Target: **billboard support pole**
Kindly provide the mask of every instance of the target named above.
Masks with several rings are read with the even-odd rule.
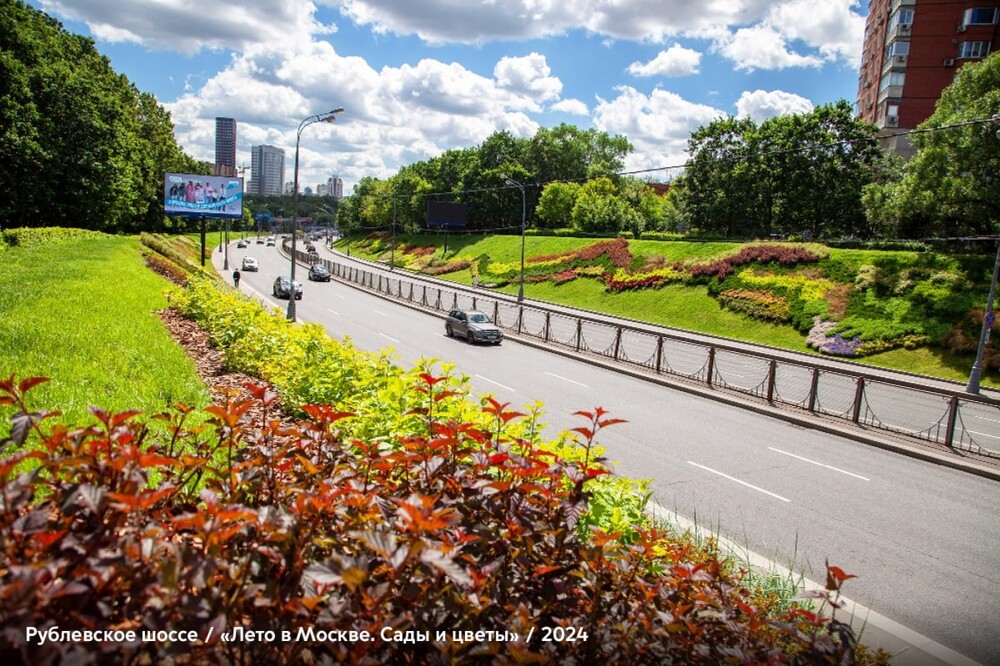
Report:
[[[199,216],[200,222],[201,257],[201,265],[204,269],[205,264],[206,246],[206,220],[204,216]]]
[[[225,240],[224,263],[224,270],[228,271],[229,267],[229,222],[227,219],[225,222]]]

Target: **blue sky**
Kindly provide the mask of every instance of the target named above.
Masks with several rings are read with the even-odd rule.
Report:
[[[333,174],[344,178],[347,194],[361,176],[389,177],[402,165],[477,144],[497,130],[528,138],[539,128],[565,123],[626,136],[636,149],[626,162],[629,171],[683,165],[687,138],[694,130],[720,116],[748,116],[758,120],[844,99],[854,103],[866,3],[856,0],[413,0],[129,0],[27,0],[61,21],[69,31],[91,36],[102,53],[142,91],[151,92],[171,112],[178,141],[192,157],[214,162],[214,117],[235,117],[238,123],[238,162],[250,166],[250,146],[265,143],[285,148],[289,181],[298,123],[307,116],[341,106],[347,110],[334,124],[315,124],[303,131],[300,150],[300,185],[314,188]],[[679,171],[665,168],[652,175],[663,181]]]

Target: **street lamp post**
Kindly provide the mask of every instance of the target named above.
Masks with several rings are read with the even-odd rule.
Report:
[[[517,187],[521,191],[522,203],[521,238],[521,252],[520,273],[519,286],[517,298],[518,303],[524,301],[524,278],[525,256],[526,207],[526,195],[525,188],[523,184],[510,178],[504,178],[506,184]]]
[[[975,361],[972,367],[966,390],[968,393],[975,394],[979,393],[985,347],[989,339],[991,330],[995,317],[993,306],[998,277],[1000,270],[1000,240],[997,240],[997,252],[992,279],[987,301],[986,309]]]
[[[396,199],[397,198],[393,197],[393,214],[391,230],[392,232],[392,239],[390,261],[390,270],[394,270],[394,253],[396,242],[395,232],[396,216]]]
[[[302,120],[297,131],[294,167],[293,190],[293,210],[291,230],[292,238],[290,268],[289,302],[286,316],[288,320],[295,321],[296,317],[295,294],[295,283],[297,240],[297,219],[299,195],[298,177],[299,167],[299,156],[300,140],[303,129],[309,125],[319,122],[333,122],[337,114],[345,112],[341,106],[330,111],[310,116]]]

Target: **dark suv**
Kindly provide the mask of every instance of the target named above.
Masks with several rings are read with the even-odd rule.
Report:
[[[291,291],[289,278],[284,276],[279,276],[274,282],[272,289],[272,295],[277,298],[290,298]],[[302,285],[295,281],[294,286],[295,300],[302,300]]]
[[[474,310],[453,309],[447,316],[445,326],[445,332],[449,337],[456,336],[464,337],[470,343],[485,342],[500,344],[503,339],[503,334],[500,328],[493,324],[487,314]]]

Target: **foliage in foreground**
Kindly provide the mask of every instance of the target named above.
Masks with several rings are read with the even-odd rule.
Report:
[[[208,407],[213,427],[186,428],[184,408],[161,417],[170,427],[153,429],[133,412],[110,414],[94,409],[99,426],[48,426],[50,413],[31,411],[25,396],[42,378],[0,381],[0,401],[18,408],[0,465],[0,627],[0,653],[6,662],[41,663],[54,659],[192,663],[282,663],[328,659],[340,663],[852,663],[856,642],[848,625],[798,607],[774,618],[759,611],[718,560],[685,561],[685,552],[655,530],[641,530],[631,545],[598,530],[585,540],[573,528],[587,501],[584,483],[600,466],[565,461],[508,432],[518,415],[492,400],[483,411],[495,425],[489,429],[433,416],[440,379],[426,374],[410,388],[424,403],[415,410],[427,423],[426,434],[398,438],[396,448],[341,436],[339,425],[353,416],[330,407],[306,406],[307,420],[285,431],[266,415],[276,396],[249,384],[255,400]],[[39,641],[37,631],[135,631],[136,640],[84,643]],[[828,589],[818,597],[835,604],[848,574],[829,566]],[[590,439],[612,421],[595,409],[581,433]],[[187,640],[142,640],[143,632],[188,631]],[[40,463],[34,472],[13,476],[14,467],[28,457]],[[250,423],[246,414],[256,400],[265,408],[260,423]],[[315,630],[357,632],[326,641]],[[273,633],[250,641],[236,628]],[[178,453],[180,441],[194,454]]]

